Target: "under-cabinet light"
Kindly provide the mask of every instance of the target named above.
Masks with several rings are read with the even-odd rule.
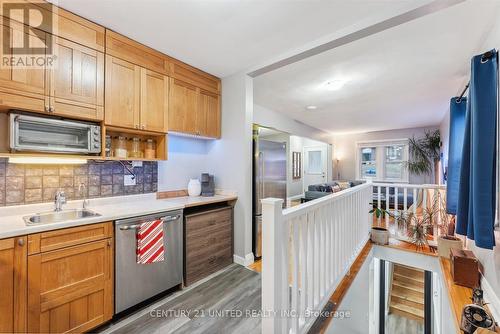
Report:
[[[43,165],[50,164],[83,164],[87,163],[87,160],[82,158],[72,158],[50,157],[9,157],[9,163],[18,164],[45,164]]]

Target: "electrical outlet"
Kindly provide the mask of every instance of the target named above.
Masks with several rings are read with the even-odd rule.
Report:
[[[133,175],[127,174],[128,175],[124,175],[124,186],[131,186],[136,185],[136,178],[133,177]]]

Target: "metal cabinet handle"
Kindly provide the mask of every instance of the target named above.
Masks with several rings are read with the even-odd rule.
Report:
[[[45,106],[45,110],[46,112],[50,112],[50,110],[49,106]]]
[[[112,244],[111,240],[108,240],[107,242],[107,246],[110,247]]]
[[[145,125],[142,125],[142,129],[145,129]]]
[[[177,216],[169,216],[161,218],[161,219],[163,222],[167,222],[174,221],[180,218],[180,215],[175,215]]]
[[[19,240],[18,238],[18,245],[22,247],[23,245],[24,247],[25,241],[24,243],[24,239],[20,238]]]
[[[55,108],[51,106],[49,109],[49,112],[52,112],[50,113],[55,112]]]
[[[120,226],[119,229],[122,230],[131,230],[136,229],[140,227],[140,224],[136,224],[134,225]]]
[[[164,223],[178,220],[180,217],[180,215],[177,215],[173,216],[169,216],[158,218],[159,219]],[[139,228],[142,225],[140,224],[132,224],[134,225],[130,225],[120,226],[119,229],[122,230],[131,230]]]

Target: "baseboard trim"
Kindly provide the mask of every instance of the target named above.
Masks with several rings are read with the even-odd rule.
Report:
[[[233,255],[233,259],[234,263],[238,264],[242,266],[248,266],[253,263],[254,263],[254,257],[253,253],[249,253],[247,254],[246,254],[245,258],[242,257],[235,254]]]
[[[484,276],[481,279],[481,286],[483,290],[484,299],[487,304],[488,302],[488,307],[495,321],[498,322],[500,321],[500,300],[493,289]]]

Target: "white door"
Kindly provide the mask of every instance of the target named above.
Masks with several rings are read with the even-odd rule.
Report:
[[[321,145],[323,146],[304,147],[304,176],[303,180],[304,186],[304,191],[307,191],[309,185],[314,184],[319,184],[327,182],[327,151],[326,149],[327,145]]]

